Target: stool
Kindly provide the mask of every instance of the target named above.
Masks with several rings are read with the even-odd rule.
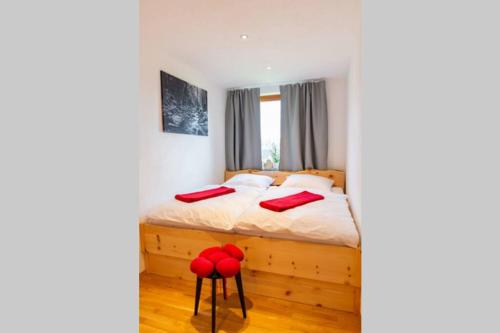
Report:
[[[232,244],[227,244],[222,247],[213,247],[203,250],[198,257],[193,260],[190,267],[191,271],[197,275],[194,313],[195,317],[198,313],[198,309],[201,293],[203,278],[211,279],[212,297],[212,333],[215,333],[216,313],[216,281],[222,278],[223,290],[223,297],[227,300],[226,282],[226,278],[235,277],[239,298],[244,320],[246,317],[246,307],[240,269],[240,261],[244,259],[244,254],[239,248]]]

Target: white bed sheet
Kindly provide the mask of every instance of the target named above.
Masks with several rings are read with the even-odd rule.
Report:
[[[236,192],[229,194],[200,201],[191,203],[187,203],[174,199],[169,201],[154,208],[146,217],[148,223],[172,226],[187,227],[202,229],[228,231],[233,230],[236,220],[261,194],[265,192],[265,188],[260,188],[249,186],[226,186],[234,188]],[[207,185],[192,191],[201,191],[218,187],[221,185]]]
[[[359,235],[349,209],[346,195],[337,193],[333,191],[322,191],[303,188],[289,188],[271,187],[237,219],[234,230],[239,233],[278,238],[313,241],[351,247],[356,248],[359,242]],[[305,190],[323,195],[325,199],[314,202],[282,212],[276,212],[260,207],[259,202],[265,200],[273,199],[298,193]]]

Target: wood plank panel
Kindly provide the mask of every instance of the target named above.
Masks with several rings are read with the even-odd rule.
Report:
[[[233,243],[243,249],[246,257],[242,264],[244,277],[251,292],[276,298],[358,313],[360,308],[361,264],[361,249],[306,242],[274,239],[218,232],[168,227],[148,224],[143,224],[141,228],[141,235],[145,256],[146,272],[188,281],[194,281],[194,276],[189,269],[190,260],[196,257],[203,249],[213,246],[219,246],[225,243]]]
[[[295,172],[291,171],[268,171],[256,170],[246,169],[248,170],[229,171],[225,171],[225,180],[227,180],[234,176],[238,174],[246,173],[250,173],[270,176],[275,179],[273,185],[281,185],[286,179],[289,175],[294,174],[309,174],[321,176],[327,178],[334,180],[334,186],[344,188],[345,190],[345,172],[343,171],[330,169],[324,170],[311,169],[300,171]]]
[[[360,260],[358,249],[321,244],[304,242],[253,237],[235,236],[235,244],[245,251],[244,267],[248,269],[284,275],[311,279],[341,284],[351,285],[359,287],[361,283],[358,260]]]
[[[315,280],[305,279],[268,273],[259,271],[252,271],[245,269],[242,272],[245,290],[257,294],[300,303],[357,313],[355,298],[356,294],[358,288],[334,283],[327,283]],[[236,285],[232,279],[228,284],[231,289],[236,291]]]
[[[359,309],[357,299],[359,295],[359,288],[346,285],[325,282],[257,271],[243,269],[242,272],[244,286],[245,290],[255,294],[322,307],[357,313],[359,313]],[[185,259],[153,254],[147,254],[148,258],[148,263],[147,272],[152,273],[171,278],[189,281],[195,281],[195,275],[189,271],[190,260]],[[236,290],[234,279],[230,279],[228,285],[231,290]],[[204,288],[210,288],[209,279],[204,279]]]
[[[361,277],[360,266],[361,258],[359,249],[323,244],[274,239],[217,232],[187,229],[150,225],[146,224],[143,228],[144,248],[148,253],[186,259],[193,259],[206,247],[219,246],[225,243],[232,243],[240,247],[245,253],[245,259],[242,265],[248,269],[310,279],[361,287]]]
[[[167,255],[180,258],[189,259],[193,259],[203,250],[208,247],[216,246],[220,246],[227,242],[231,242],[233,234],[227,234],[219,232],[211,232],[198,230],[159,226],[148,224],[144,228],[144,242],[145,250],[150,253],[155,254]]]

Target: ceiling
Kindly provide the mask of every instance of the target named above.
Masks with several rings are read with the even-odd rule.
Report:
[[[167,47],[170,55],[197,69],[225,88],[275,84],[293,81],[347,75],[350,58],[356,46],[360,20],[360,0],[182,0],[141,0],[141,37],[154,38]],[[240,34],[248,34],[248,39],[244,40],[240,38]],[[269,65],[272,69],[266,70]]]

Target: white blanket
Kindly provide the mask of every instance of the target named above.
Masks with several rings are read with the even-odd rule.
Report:
[[[148,223],[177,226],[189,226],[197,228],[229,231],[233,229],[236,220],[256,199],[266,189],[248,186],[226,186],[232,187],[237,191],[233,193],[191,203],[187,203],[174,199],[160,205],[152,210],[147,216]],[[222,185],[208,185],[201,188],[193,190],[192,192],[206,190],[218,187]]]
[[[342,246],[357,247],[359,240],[359,235],[348,207],[347,196],[331,191],[321,191],[304,188],[280,187],[273,187],[268,190],[243,213],[238,219],[235,226],[235,231],[248,234],[276,237],[276,238],[297,239],[319,241]],[[258,202],[295,194],[305,190],[314,193],[323,195],[325,199],[306,204],[283,212],[276,212],[260,207]]]

